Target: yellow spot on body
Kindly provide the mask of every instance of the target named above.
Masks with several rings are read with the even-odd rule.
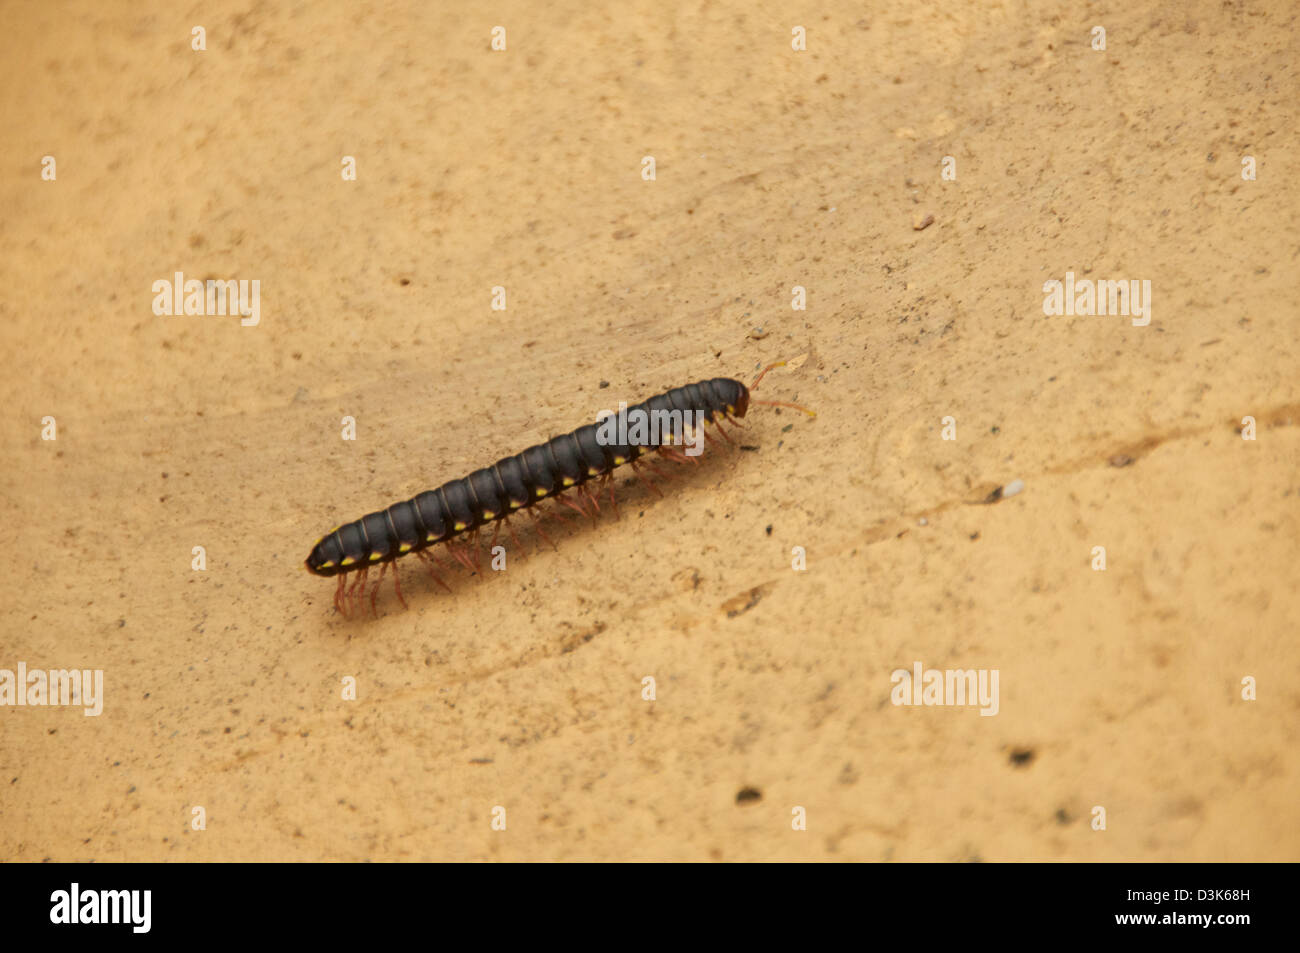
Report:
[[[512,509],[520,507],[524,505],[524,502],[511,499],[509,502]]]
[[[356,562],[356,558],[350,557],[344,557],[341,563],[342,566],[348,566],[352,565]]]
[[[627,461],[621,456],[614,456],[614,462],[615,466],[622,465]]]
[[[589,468],[588,473],[590,476],[594,476],[599,475],[600,471],[595,468]]]
[[[410,551],[412,547],[408,544],[402,543],[399,548],[401,553],[404,554]]]
[[[486,520],[490,520],[494,519],[496,514],[492,512],[488,511],[483,511],[483,518]]]
[[[564,486],[568,487],[574,485],[574,481],[570,478],[566,477],[562,481]]]
[[[382,559],[385,553],[379,552],[372,552],[370,555],[370,561],[378,561]]]
[[[433,542],[437,538],[435,534],[429,533],[426,538],[426,542]]]
[[[548,492],[544,489],[540,487],[536,489],[536,495],[539,497],[544,497]]]
[[[455,531],[461,531],[467,528],[467,524],[459,522],[454,524]]]
[[[326,561],[320,564],[318,568],[325,569],[332,568],[335,564],[332,560],[330,561]]]

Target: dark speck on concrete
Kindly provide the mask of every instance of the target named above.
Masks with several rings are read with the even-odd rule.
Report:
[[[1012,750],[1009,757],[1010,763],[1016,767],[1027,767],[1035,758],[1036,754],[1033,749],[1025,748],[1018,748]]]

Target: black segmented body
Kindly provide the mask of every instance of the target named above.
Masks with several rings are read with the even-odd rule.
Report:
[[[546,498],[605,475],[617,467],[682,438],[680,433],[650,433],[636,443],[606,446],[597,440],[598,424],[589,424],[427,492],[339,527],[317,542],[305,564],[313,574],[332,576],[382,564],[435,545],[526,508]],[[630,419],[637,412],[689,411],[710,422],[725,414],[743,418],[749,405],[749,390],[734,379],[716,378],[672,389],[625,410]]]

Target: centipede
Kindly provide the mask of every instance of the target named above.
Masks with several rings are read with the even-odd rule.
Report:
[[[814,417],[816,413],[796,403],[753,399],[751,393],[771,370],[786,365],[783,360],[766,366],[748,387],[732,378],[713,378],[673,388],[607,418],[583,426],[380,510],[334,528],[316,542],[304,564],[313,575],[338,578],[333,600],[334,608],[345,617],[351,616],[369,593],[371,613],[376,613],[376,598],[390,567],[397,599],[407,608],[395,562],[410,554],[425,562],[436,584],[451,592],[438,571],[447,569],[434,550],[442,544],[454,559],[473,573],[480,568],[480,535],[486,526],[494,527],[489,548],[495,546],[503,525],[518,548],[523,549],[509,519],[524,511],[534,519],[538,533],[549,542],[536,507],[548,499],[596,521],[601,491],[608,488],[609,504],[616,518],[618,513],[612,476],[616,469],[628,464],[647,488],[663,497],[653,478],[670,479],[649,456],[660,456],[680,464],[700,462],[684,450],[687,434],[702,433],[706,442],[714,439],[706,428],[712,426],[730,445],[736,443],[722,424],[724,420],[736,428],[753,405],[793,408]],[[370,585],[369,572],[378,567],[379,577]]]

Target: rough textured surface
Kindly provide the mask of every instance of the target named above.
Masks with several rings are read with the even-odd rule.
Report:
[[[617,19],[582,2],[497,4],[490,15],[390,2],[364,18],[331,4],[195,5],[21,4],[1,34],[0,331],[5,358],[0,665],[103,668],[108,699],[98,719],[67,709],[0,709],[0,859],[448,859],[1300,860],[1297,778],[1300,465],[1295,10],[1287,3],[967,4],[819,3],[803,15],[809,50],[791,51],[792,17],[746,3],[622,5]],[[511,556],[505,574],[450,572],[451,596],[406,568],[407,612],[386,591],[378,620],[342,621],[300,562],[325,530],[668,386],[804,355],[762,391],[815,406],[818,419],[752,411],[743,438],[758,451],[711,455],[657,498],[633,483],[619,491],[623,520],[552,528],[559,550]],[[925,666],[1000,670],[1000,713],[890,705],[891,670]],[[261,322],[153,315],[151,284],[173,274],[261,280]],[[1042,283],[1065,275],[1152,280],[1153,319],[1043,316]],[[991,505],[978,502],[1017,478],[1024,491]],[[341,181],[341,156],[357,157],[359,180]],[[508,27],[506,52],[488,49],[495,24]],[[1242,677],[1259,679],[1258,701],[1240,700]],[[1259,179],[1242,181],[1241,156],[1258,158]],[[190,51],[193,25],[207,28],[207,52]],[[807,547],[808,571],[791,571],[792,547]],[[45,154],[58,160],[56,183],[38,177]],[[1089,48],[1093,25],[1107,27],[1107,51]],[[43,415],[57,418],[57,441],[39,439]],[[808,809],[808,831],[790,830],[794,805]],[[340,440],[342,416],[357,418],[358,440]],[[791,310],[791,286],[807,288],[808,310]],[[1259,421],[1254,443],[1236,432],[1246,414]],[[495,285],[507,287],[508,311],[488,307]],[[940,181],[942,156],[956,158],[957,181]],[[339,698],[344,676],[358,679],[358,701]],[[1090,829],[1094,805],[1108,810],[1107,831]]]

